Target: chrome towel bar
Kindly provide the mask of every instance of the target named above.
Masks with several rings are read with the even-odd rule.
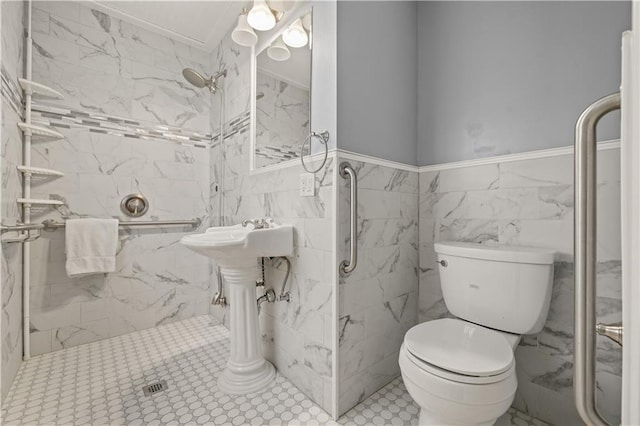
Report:
[[[609,112],[619,109],[621,98],[619,92],[600,99],[586,108],[577,121],[575,131],[575,149],[574,168],[575,178],[574,207],[574,275],[575,279],[574,336],[574,393],[576,408],[585,423],[594,426],[604,426],[608,424],[597,411],[595,392],[596,386],[595,374],[596,364],[596,308],[597,222],[596,213],[597,209],[596,196],[597,181],[596,174],[597,157],[596,140],[596,127],[600,119]]]
[[[357,264],[357,206],[358,202],[357,191],[357,174],[351,165],[347,161],[340,164],[339,172],[342,177],[349,180],[350,184],[350,198],[351,202],[350,209],[350,256],[349,260],[342,261],[339,268],[340,275],[344,277],[348,276],[356,268]]]
[[[169,220],[147,221],[123,221],[119,222],[119,227],[153,227],[176,226],[191,226],[195,228],[199,226],[202,222],[200,218],[196,218],[191,220]],[[56,229],[63,228],[66,226],[65,222],[57,222],[53,220],[45,220],[42,225],[44,230],[51,231]]]

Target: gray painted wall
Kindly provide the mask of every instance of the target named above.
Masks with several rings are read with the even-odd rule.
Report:
[[[363,2],[339,1],[338,5],[337,26],[337,76],[338,148],[409,164],[416,164],[417,126],[416,122],[417,94],[416,88],[417,74],[417,3],[404,1],[382,2]]]
[[[423,2],[418,5],[419,74],[418,79],[418,160],[420,165],[425,165],[570,145],[573,141],[573,127],[578,116],[585,107],[598,98],[618,90],[620,79],[620,38],[623,31],[630,28],[631,2]],[[612,114],[601,121],[599,140],[619,138],[619,114]],[[361,105],[370,105],[364,99]]]

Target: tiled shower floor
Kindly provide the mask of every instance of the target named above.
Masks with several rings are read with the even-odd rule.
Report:
[[[227,396],[217,389],[216,376],[225,367],[229,332],[212,317],[202,316],[32,358],[22,365],[2,408],[2,424],[7,425],[21,424],[64,425],[170,425],[193,424],[240,425],[278,424],[377,425],[417,425],[418,408],[407,393],[400,379],[395,380],[347,413],[336,422],[285,378],[278,375],[272,387],[265,392],[237,397]],[[543,425],[511,409],[498,421],[498,425]],[[165,379],[169,389],[152,396],[144,396],[142,386]]]

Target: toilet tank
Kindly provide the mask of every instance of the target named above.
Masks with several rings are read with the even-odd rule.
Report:
[[[441,285],[446,306],[453,315],[465,320],[488,327],[517,334],[533,334],[542,330],[549,310],[553,281],[554,251],[542,248],[498,245],[493,246],[458,242],[441,242],[434,245],[438,260]]]

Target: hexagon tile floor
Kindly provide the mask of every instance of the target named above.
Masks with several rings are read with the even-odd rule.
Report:
[[[219,391],[216,384],[216,376],[224,367],[228,350],[229,332],[212,317],[203,316],[35,357],[22,365],[2,408],[2,424],[7,425],[162,425],[204,424],[225,425],[319,425],[417,425],[418,408],[412,401],[400,379],[395,380],[347,413],[336,422],[285,378],[278,375],[272,387],[263,393],[231,398]],[[498,425],[540,426],[545,424],[511,410],[498,420]],[[158,379],[164,378],[169,385],[167,390],[152,396],[144,396],[141,387]]]

